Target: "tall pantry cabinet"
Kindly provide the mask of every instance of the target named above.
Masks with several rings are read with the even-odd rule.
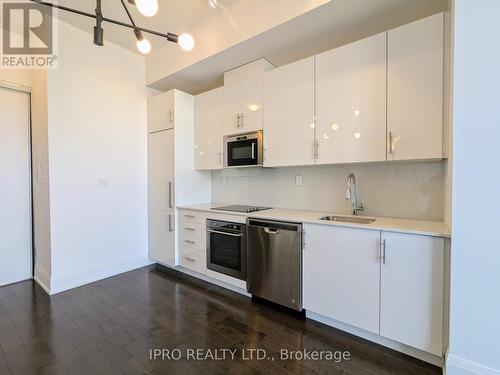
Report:
[[[178,90],[171,90],[148,99],[148,168],[149,254],[151,259],[168,266],[173,266],[178,263],[177,246],[176,206],[200,203],[210,201],[210,175],[206,172],[194,171],[194,97]]]

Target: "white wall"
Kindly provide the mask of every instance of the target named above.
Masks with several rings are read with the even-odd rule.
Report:
[[[500,243],[498,234],[500,202],[496,194],[500,185],[498,146],[500,137],[500,69],[500,30],[498,19],[500,12],[500,2],[489,0],[455,0],[454,59],[453,168],[451,276],[451,311],[449,355],[447,361],[447,375],[478,374],[500,374]]]
[[[334,213],[350,213],[350,201],[345,200],[346,182],[349,173],[355,173],[358,181],[358,197],[365,207],[364,215],[372,215],[413,218],[432,220],[443,220],[443,193],[444,174],[442,162],[425,162],[420,163],[395,163],[348,165],[314,166],[270,169],[266,168],[216,171],[212,172],[212,202],[251,204],[279,207],[327,211]],[[303,186],[295,186],[295,175],[303,175]]]
[[[59,32],[59,68],[48,72],[48,104],[51,217],[52,269],[51,292],[55,292],[141,266],[148,263],[147,236],[147,122],[146,108],[147,94],[144,84],[145,61],[143,57],[108,42],[102,48],[92,44],[92,35],[61,22]],[[110,186],[98,187],[99,178],[107,179]]]

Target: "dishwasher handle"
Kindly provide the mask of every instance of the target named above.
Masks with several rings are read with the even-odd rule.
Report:
[[[280,230],[276,228],[272,228],[266,227],[264,229],[265,233],[270,234],[278,234]]]
[[[260,220],[248,218],[247,221],[247,226],[253,227],[264,228],[265,232],[270,234],[274,234],[279,233],[280,230],[292,231],[301,232],[302,230],[302,223],[292,223],[284,222],[270,221],[259,219]]]

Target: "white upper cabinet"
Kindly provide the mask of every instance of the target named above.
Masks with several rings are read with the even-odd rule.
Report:
[[[382,33],[329,51],[316,56],[316,80],[317,126],[316,135],[318,143],[317,158],[316,162],[320,164],[354,162],[381,161],[386,160],[386,34]]]
[[[174,89],[166,92],[159,95],[153,97],[149,99],[148,104],[148,131],[149,133],[163,130],[173,128],[174,126]]]
[[[443,273],[444,239],[404,234],[382,232],[382,240],[385,244],[385,255],[382,262],[381,273],[381,283],[380,334],[388,338],[434,354],[439,356],[443,354],[442,342],[443,320]]]
[[[314,158],[313,152],[314,140],[314,56],[264,73],[263,94],[263,102],[264,110],[263,114],[264,134],[264,166],[270,167],[314,164]]]
[[[202,170],[220,169],[223,165],[223,88],[218,88],[195,96],[195,169]]]
[[[379,334],[379,286],[380,270],[379,251],[380,231],[337,227],[325,225],[305,225],[304,275],[304,309],[366,330],[375,333]]]
[[[443,127],[443,14],[440,13],[429,17],[389,31],[388,36],[388,98],[387,129],[388,133],[387,160],[396,160],[438,159],[443,157],[442,135]]]

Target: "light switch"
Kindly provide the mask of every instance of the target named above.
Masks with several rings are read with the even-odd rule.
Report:
[[[303,176],[299,175],[295,176],[295,185],[298,186],[302,186],[303,184]]]

